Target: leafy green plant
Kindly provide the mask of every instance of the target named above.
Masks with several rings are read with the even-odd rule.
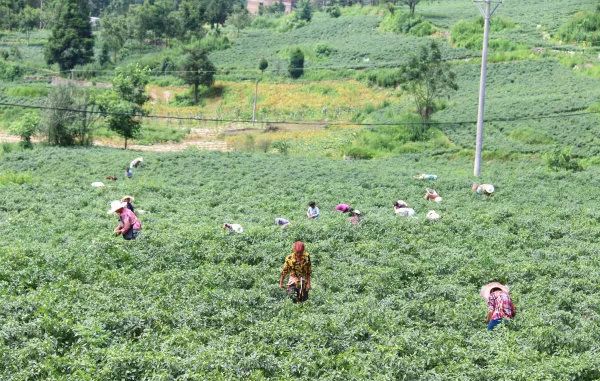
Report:
[[[579,12],[576,14],[565,24],[557,31],[557,37],[561,40],[567,42],[574,42],[581,43],[593,46],[600,46],[600,10],[596,10],[595,12]]]
[[[398,12],[388,13],[381,22],[379,29],[383,31],[408,34],[422,37],[430,35],[434,33],[436,29],[431,22],[427,21],[421,15],[412,15],[408,13]]]
[[[571,148],[563,148],[565,149],[555,151],[551,153],[546,154],[545,157],[546,163],[548,167],[554,170],[559,170],[580,171],[583,169],[579,161],[573,156]]]

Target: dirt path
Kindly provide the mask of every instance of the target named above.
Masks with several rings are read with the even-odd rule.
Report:
[[[216,132],[206,129],[193,129],[187,140],[181,142],[161,143],[150,145],[142,145],[134,144],[128,145],[128,149],[137,151],[156,152],[172,152],[181,151],[193,147],[204,150],[227,152],[232,150],[225,141],[216,140]],[[93,145],[98,146],[118,148],[122,148],[123,144],[122,140],[95,140]],[[4,132],[0,131],[0,143],[16,143],[21,140],[18,136],[8,134]],[[33,142],[41,142],[40,138],[32,138]]]

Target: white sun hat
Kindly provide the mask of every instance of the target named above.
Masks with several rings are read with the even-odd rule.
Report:
[[[127,205],[127,204],[123,202],[118,200],[115,200],[111,202],[110,210],[106,213],[109,214],[111,214],[116,212],[118,210],[126,207]]]
[[[122,203],[123,202],[127,202],[127,200],[130,200],[132,202],[134,201],[134,197],[129,195],[126,195],[121,198]]]
[[[95,188],[100,188],[105,186],[104,183],[100,182],[94,182],[90,185]]]
[[[482,286],[482,287],[480,291],[480,296],[485,299],[487,300],[489,297],[491,290],[495,288],[499,288],[500,289],[504,292],[508,294],[509,290],[508,286],[506,286],[498,282],[492,282]]]
[[[408,205],[405,201],[401,200],[398,200],[397,203],[398,206],[403,207],[401,206],[408,207]]]
[[[441,217],[438,213],[433,210],[430,210],[426,215],[426,219],[430,221],[436,221],[440,219]]]
[[[485,193],[491,194],[494,193],[495,189],[493,185],[491,184],[481,184],[481,187]]]

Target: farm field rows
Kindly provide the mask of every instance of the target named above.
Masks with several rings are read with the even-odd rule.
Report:
[[[121,164],[132,160],[132,153],[120,150],[45,148],[3,154],[0,164],[0,304],[0,378],[4,380],[98,380],[313,379],[532,380],[594,380],[600,378],[598,351],[600,287],[597,202],[598,166],[574,173],[549,171],[539,159],[485,162],[484,179],[496,185],[498,194],[486,200],[470,193],[471,161],[450,156],[413,155],[372,161],[342,161],[240,153],[202,153],[192,150],[175,154],[144,154],[145,167],[135,171],[133,179],[107,183],[105,190],[93,190],[89,183],[120,174]],[[276,286],[280,267],[294,240],[304,240],[314,262],[314,291],[304,305],[293,305]],[[479,287],[492,279],[509,284],[519,313],[514,321],[488,334],[484,326],[485,303],[478,296]],[[144,226],[142,237],[129,243],[110,235],[116,217],[105,215],[110,201],[126,194],[134,194]],[[360,226],[354,227],[332,209],[337,202],[348,202],[366,215]],[[400,197],[417,209],[417,219],[401,219],[393,215],[392,202]],[[307,201],[318,200],[323,216],[315,222],[303,218]],[[445,200],[437,206],[422,199],[425,186],[434,186]],[[247,229],[242,235],[225,235],[220,228],[223,222],[239,222]],[[439,180],[432,184],[414,181],[412,175],[423,172],[437,173]],[[288,217],[293,223],[286,231],[273,226],[274,217]],[[427,223],[423,216],[431,208],[443,215],[439,223]]]

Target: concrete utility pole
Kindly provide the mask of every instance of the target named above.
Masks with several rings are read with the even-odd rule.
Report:
[[[474,166],[474,176],[479,177],[481,172],[481,162],[483,142],[483,130],[484,108],[486,88],[487,63],[488,47],[490,24],[490,20],[493,14],[503,1],[501,0],[474,0],[481,12],[484,19],[484,32],[482,54],[481,70],[479,96],[476,142],[476,148]]]

